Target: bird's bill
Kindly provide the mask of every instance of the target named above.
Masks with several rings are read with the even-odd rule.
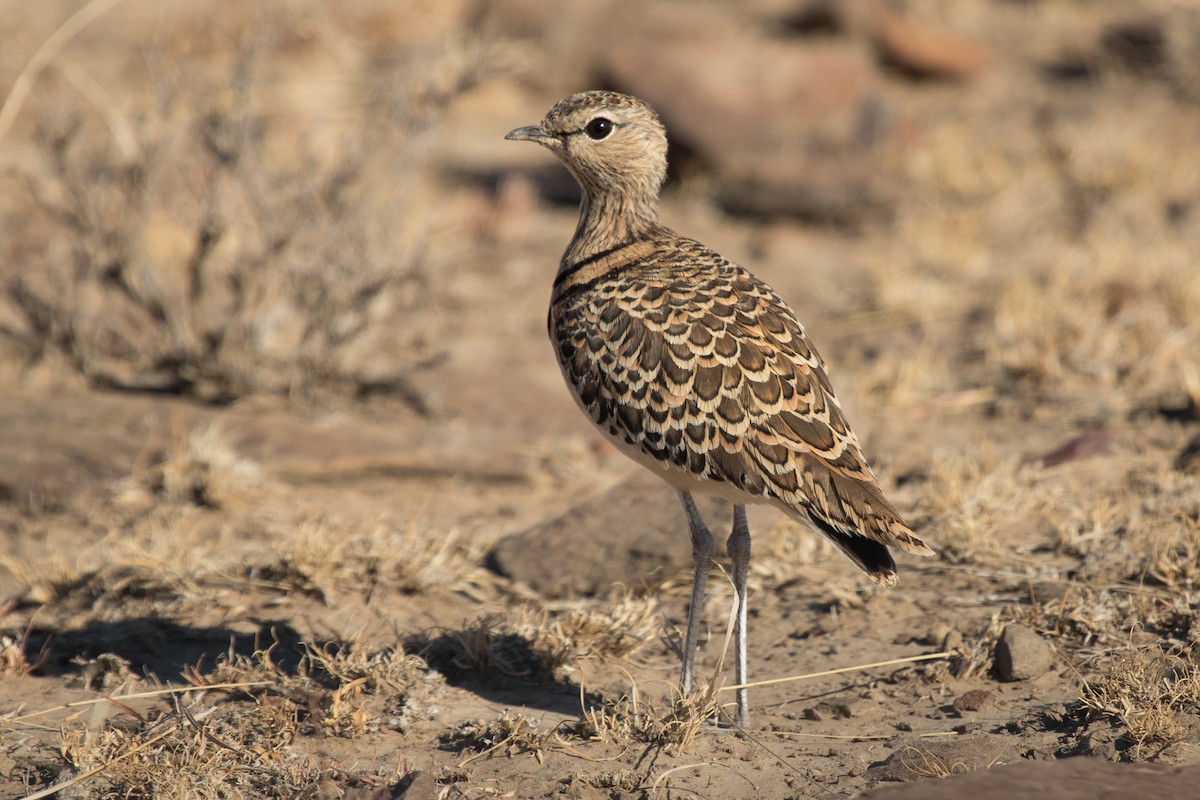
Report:
[[[506,140],[521,141],[533,141],[541,143],[546,143],[555,138],[540,125],[533,125],[517,128],[511,131],[504,137]]]

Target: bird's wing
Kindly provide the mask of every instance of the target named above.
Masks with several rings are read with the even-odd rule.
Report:
[[[826,534],[856,562],[884,582],[895,580],[887,545],[923,555],[931,552],[886,500],[835,397],[821,359],[792,312],[769,287],[744,270],[687,239],[619,267],[606,269],[596,280],[559,295],[551,310],[551,332],[568,383],[595,423],[619,443],[696,477],[725,483],[778,506]]]

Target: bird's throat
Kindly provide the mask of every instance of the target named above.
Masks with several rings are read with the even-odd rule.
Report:
[[[567,267],[623,244],[640,240],[652,236],[662,228],[658,220],[658,198],[637,197],[627,193],[613,193],[585,193],[581,202],[579,221],[574,235],[563,256],[562,266]]]

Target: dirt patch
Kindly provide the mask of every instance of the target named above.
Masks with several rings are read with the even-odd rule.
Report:
[[[1195,455],[1200,428],[1199,135],[1200,16],[1174,2],[1010,3],[909,4],[902,16],[877,4],[753,4],[695,12],[693,3],[597,4],[346,3],[335,16],[321,3],[152,6],[119,2],[52,54],[0,141],[0,672],[0,785],[18,798],[62,786],[78,797],[850,797],[895,781],[975,791],[1117,786],[1131,775],[1171,792],[1200,759],[1200,480]],[[732,731],[724,658],[732,590],[717,570],[698,662],[702,692],[679,698],[677,650],[691,581],[688,535],[674,492],[624,459],[586,425],[562,385],[543,331],[551,275],[575,222],[575,189],[546,156],[501,140],[571,90],[610,85],[647,94],[679,128],[662,215],[669,224],[749,266],[793,305],[810,332],[887,491],[939,558],[901,560],[897,589],[874,588],[828,545],[766,508],[751,509],[750,664],[753,729]],[[824,81],[821,121],[777,108],[821,77],[780,70],[758,95],[690,55],[715,42],[732,63],[813,63],[811,47],[853,66],[855,81]],[[0,31],[0,84],[7,87],[75,7],[8,3],[20,25]],[[672,36],[670,71],[650,75],[659,38]],[[704,509],[718,532],[730,514],[717,503]]]

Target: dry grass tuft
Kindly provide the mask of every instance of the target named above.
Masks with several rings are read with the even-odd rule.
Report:
[[[0,567],[8,572],[19,586],[24,588],[23,601],[40,605],[54,602],[85,580],[89,573],[87,555],[47,546],[37,546],[42,542],[47,542],[51,537],[51,526],[43,523],[29,526],[26,530],[27,536],[6,541],[4,550],[0,550]]]
[[[28,654],[29,639],[32,628],[32,621],[22,635],[0,635],[0,675],[7,675],[17,677],[24,677],[34,673],[45,663],[49,649],[49,640],[46,641],[37,656],[31,660]]]
[[[1147,559],[1146,571],[1150,577],[1173,592],[1200,590],[1200,519],[1181,515],[1175,518],[1176,525],[1167,527],[1164,536],[1160,536],[1153,546]]]
[[[910,746],[905,748],[903,761],[904,767],[915,776],[922,778],[943,778],[972,771],[967,763],[961,760],[951,761],[932,752],[915,747]]]
[[[383,728],[405,732],[414,720],[432,714],[426,701],[442,686],[440,676],[430,670],[424,660],[395,648],[375,649],[352,644],[305,645],[304,667],[311,676],[330,687],[326,709],[320,724],[327,730],[339,736],[352,737]],[[366,702],[367,695],[374,695],[383,703],[382,708],[370,708]]]
[[[531,614],[517,626],[521,630],[535,632],[535,639],[562,643],[562,648],[574,654],[572,660],[587,658],[617,658],[628,656],[653,639],[659,625],[660,612],[657,599],[653,597],[637,597],[627,594],[608,605],[589,604],[569,609],[563,612]]]
[[[1133,758],[1140,758],[1144,747],[1165,745],[1187,738],[1200,727],[1200,667],[1193,657],[1165,651],[1160,644],[1149,647],[1129,650],[1119,656],[1106,673],[1084,683],[1080,698],[1083,706],[1095,715],[1114,719],[1123,727],[1125,736],[1134,744]]]
[[[520,632],[500,614],[491,614],[480,618],[459,629],[444,629],[423,634],[413,644],[414,650],[434,668],[453,678],[473,673],[481,676],[500,677],[513,681],[541,683],[555,680],[559,670],[572,660],[566,641],[544,638],[537,629]]]
[[[500,614],[486,615],[457,630],[443,629],[423,634],[412,644],[417,652],[434,667],[452,676],[470,673],[503,677],[514,681],[543,682],[558,680],[577,661],[592,658],[619,658],[629,655],[653,638],[658,625],[657,603],[654,599],[626,596],[607,609],[578,607],[559,612],[526,608],[518,612],[513,621]]]
[[[1200,284],[1194,278],[1194,259],[1186,243],[1163,238],[1149,244],[1105,230],[1093,231],[1082,246],[1062,251],[1057,261],[1027,273],[1014,275],[1001,289],[996,312],[994,334],[981,342],[987,357],[1015,383],[1049,398],[1078,394],[1104,397],[1116,412],[1157,406],[1166,397],[1180,394],[1186,383],[1185,370],[1200,347],[1200,325],[1192,311],[1200,301]]]
[[[477,759],[497,754],[510,757],[521,754],[532,754],[539,763],[543,763],[546,749],[558,742],[553,730],[542,730],[528,716],[513,714],[506,710],[495,720],[473,720],[465,722],[441,737],[443,744],[459,752],[466,750],[473,751],[473,755],[458,763],[460,768]]]
[[[616,701],[585,709],[573,728],[575,734],[583,739],[619,744],[642,743],[667,748],[671,753],[685,752],[701,730],[715,721],[720,710],[715,691],[709,686],[686,697],[676,695],[668,706],[660,706],[652,702],[640,701],[636,685],[631,694]]]
[[[919,508],[932,517],[927,526],[936,532],[937,549],[942,557],[954,563],[979,563],[1010,559],[1012,554],[1035,546],[1047,509],[1058,499],[1053,488],[1040,480],[1039,468],[1021,464],[1017,458],[1001,458],[988,451],[935,457],[932,478],[922,485]]]
[[[1129,604],[1127,594],[1074,583],[1068,587],[1061,597],[1043,601],[1036,600],[1027,606],[1020,607],[1011,611],[1015,619],[1056,640],[1074,641],[1084,646],[1109,641],[1122,630],[1121,622],[1128,616]]]
[[[86,796],[221,798],[232,796],[289,797],[315,783],[319,775],[309,762],[289,759],[289,746],[299,730],[294,708],[286,704],[266,702],[250,704],[178,705],[174,711],[149,718],[121,718],[99,722],[80,711],[63,722],[61,755],[73,769],[96,773],[90,778]]]
[[[55,558],[40,559],[40,547],[14,543],[14,550],[0,555],[0,566],[8,570],[26,588],[22,599],[52,606],[68,600],[88,609],[88,613],[133,616],[145,612],[159,614],[182,603],[200,602],[204,594],[202,587],[213,578],[220,559],[208,557],[221,552],[221,538],[204,526],[197,526],[187,514],[167,512],[152,518],[140,530],[127,532],[123,538],[105,538],[89,546],[79,547],[69,555],[59,552]]]
[[[129,507],[145,507],[153,504],[223,508],[255,491],[263,481],[262,471],[256,463],[241,456],[237,451],[237,438],[223,430],[219,424],[200,426],[174,437],[169,452],[163,454],[161,460],[144,469],[137,470],[116,489],[115,505]]]
[[[251,567],[244,577],[280,591],[299,591],[331,602],[343,591],[362,592],[366,597],[382,585],[402,592],[417,593],[437,588],[470,590],[495,583],[494,575],[482,567],[490,541],[486,535],[475,535],[462,529],[433,530],[411,519],[396,525],[383,519],[301,514],[283,520],[273,518],[265,521],[278,560]]]
[[[200,689],[232,683],[255,685],[249,692],[260,702],[284,702],[294,707],[297,722],[305,734],[321,732],[351,739],[384,728],[403,732],[417,719],[432,714],[426,702],[442,687],[441,678],[430,671],[423,660],[393,648],[377,649],[354,643],[304,644],[305,652],[294,672],[284,669],[273,658],[274,646],[245,655],[230,652],[221,657],[212,672],[202,673],[195,668],[184,671],[188,682]]]

